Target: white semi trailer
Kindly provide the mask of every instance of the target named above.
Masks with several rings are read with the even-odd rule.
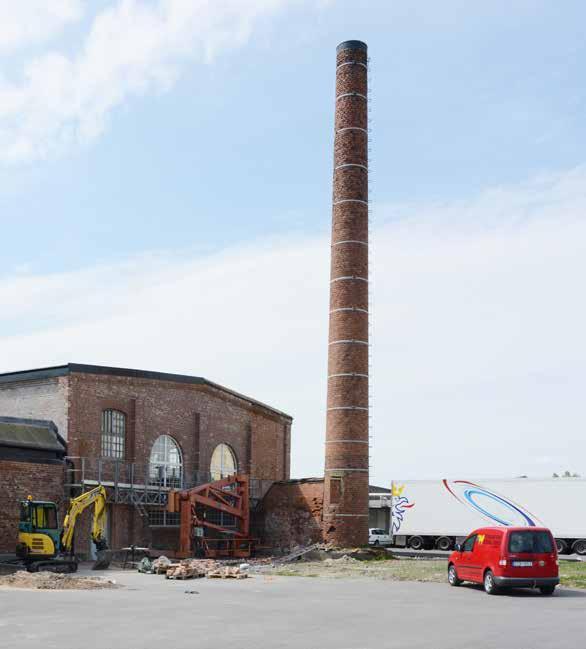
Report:
[[[370,494],[371,507],[388,507],[390,511],[390,530],[393,536],[393,545],[397,547],[410,547],[414,549],[433,548],[449,550],[475,528],[491,525],[504,526],[543,526],[551,529],[560,553],[577,553],[586,556],[586,479],[576,478],[532,479],[519,478],[507,480],[477,480],[393,481],[391,494]]]

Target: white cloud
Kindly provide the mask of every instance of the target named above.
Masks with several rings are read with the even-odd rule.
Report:
[[[0,52],[4,53],[19,50],[33,44],[46,41],[58,34],[65,26],[80,19],[82,15],[82,0],[0,0]]]
[[[375,420],[372,481],[383,484],[394,477],[541,475],[567,469],[586,473],[586,413],[583,407],[586,359],[586,307],[582,298],[586,261],[586,167],[566,173],[542,177],[518,187],[497,188],[463,204],[400,207],[403,219],[380,226],[375,232],[374,339]],[[199,374],[294,414],[293,472],[299,476],[321,473],[324,434],[329,246],[327,238],[297,237],[263,241],[204,257],[160,255],[130,260],[124,264],[43,277],[22,275],[0,279],[0,302],[11,317],[0,340],[0,372],[72,361]],[[391,207],[378,209],[377,218],[399,211]]]
[[[129,98],[152,90],[159,91],[171,87],[187,61],[207,62],[220,52],[242,46],[248,39],[256,20],[300,0],[159,0],[147,3],[139,0],[118,0],[98,13],[94,18],[78,52],[70,56],[59,50],[53,50],[26,62],[20,80],[11,82],[0,79],[0,162],[9,163],[39,159],[58,154],[73,145],[90,141],[102,132],[110,112]],[[51,15],[63,20],[74,13],[78,2],[55,2]],[[25,11],[15,15],[14,25],[23,30]],[[10,36],[10,30],[4,30],[5,42],[24,40],[24,36]]]

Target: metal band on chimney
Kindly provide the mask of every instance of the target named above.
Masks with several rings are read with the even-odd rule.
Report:
[[[332,468],[326,469],[326,472],[349,471],[362,472],[368,472],[369,470],[370,469],[356,468],[348,467],[344,467],[342,468]]]
[[[336,66],[336,71],[345,66],[352,65],[356,65],[364,67],[365,69],[369,69],[368,68],[367,64],[361,62],[355,61],[351,61],[343,63],[342,63]]]
[[[332,374],[328,376],[328,379],[338,377],[357,377],[368,378],[368,374],[352,372],[350,373],[344,373]]]
[[[346,312],[346,311],[363,313],[364,314],[368,314],[368,310],[362,308],[354,307],[341,307],[334,309],[330,310],[330,314],[336,313],[339,312]]]
[[[343,93],[339,95],[336,97],[336,101],[342,98],[347,97],[355,97],[367,100],[367,96],[357,92],[352,92],[350,93]]]
[[[330,245],[335,246],[336,246],[344,244],[359,244],[364,246],[368,246],[368,242],[366,241],[354,240],[345,240],[341,241],[335,242]]]
[[[336,133],[340,133],[346,131],[355,130],[360,131],[368,135],[368,131],[366,128],[354,126],[346,126],[348,127],[344,127],[337,129],[336,128]]]
[[[364,406],[333,406],[330,408],[327,409],[329,410],[368,410],[368,408]]]
[[[368,167],[366,165],[355,163],[345,163],[339,165],[335,167],[335,170],[343,169],[346,168],[357,167],[362,169],[368,171]]]

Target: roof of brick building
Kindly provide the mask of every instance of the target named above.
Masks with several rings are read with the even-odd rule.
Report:
[[[47,451],[55,451],[56,453],[65,454],[66,448],[66,444],[62,437],[60,436],[54,423],[50,421],[9,417],[0,417],[0,446],[14,447]]]
[[[238,399],[244,400],[255,406],[269,411],[285,418],[292,420],[290,415],[256,400],[202,377],[151,371],[72,363],[64,365],[6,373],[0,374],[0,384],[31,380],[37,380],[68,375],[74,373],[90,374],[125,377],[141,379],[165,381],[187,384],[201,385],[216,389]]]

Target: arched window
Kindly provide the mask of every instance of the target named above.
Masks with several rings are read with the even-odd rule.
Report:
[[[122,412],[111,409],[102,410],[101,427],[101,456],[118,459],[123,459],[125,455],[126,415]]]
[[[155,442],[152,448],[150,459],[150,477],[152,481],[163,486],[174,487],[180,487],[182,482],[182,477],[183,463],[181,451],[178,445],[174,439],[167,435],[161,435]]]
[[[227,444],[221,443],[214,449],[211,460],[210,471],[212,480],[218,480],[224,477],[237,473],[237,459],[232,449]]]

